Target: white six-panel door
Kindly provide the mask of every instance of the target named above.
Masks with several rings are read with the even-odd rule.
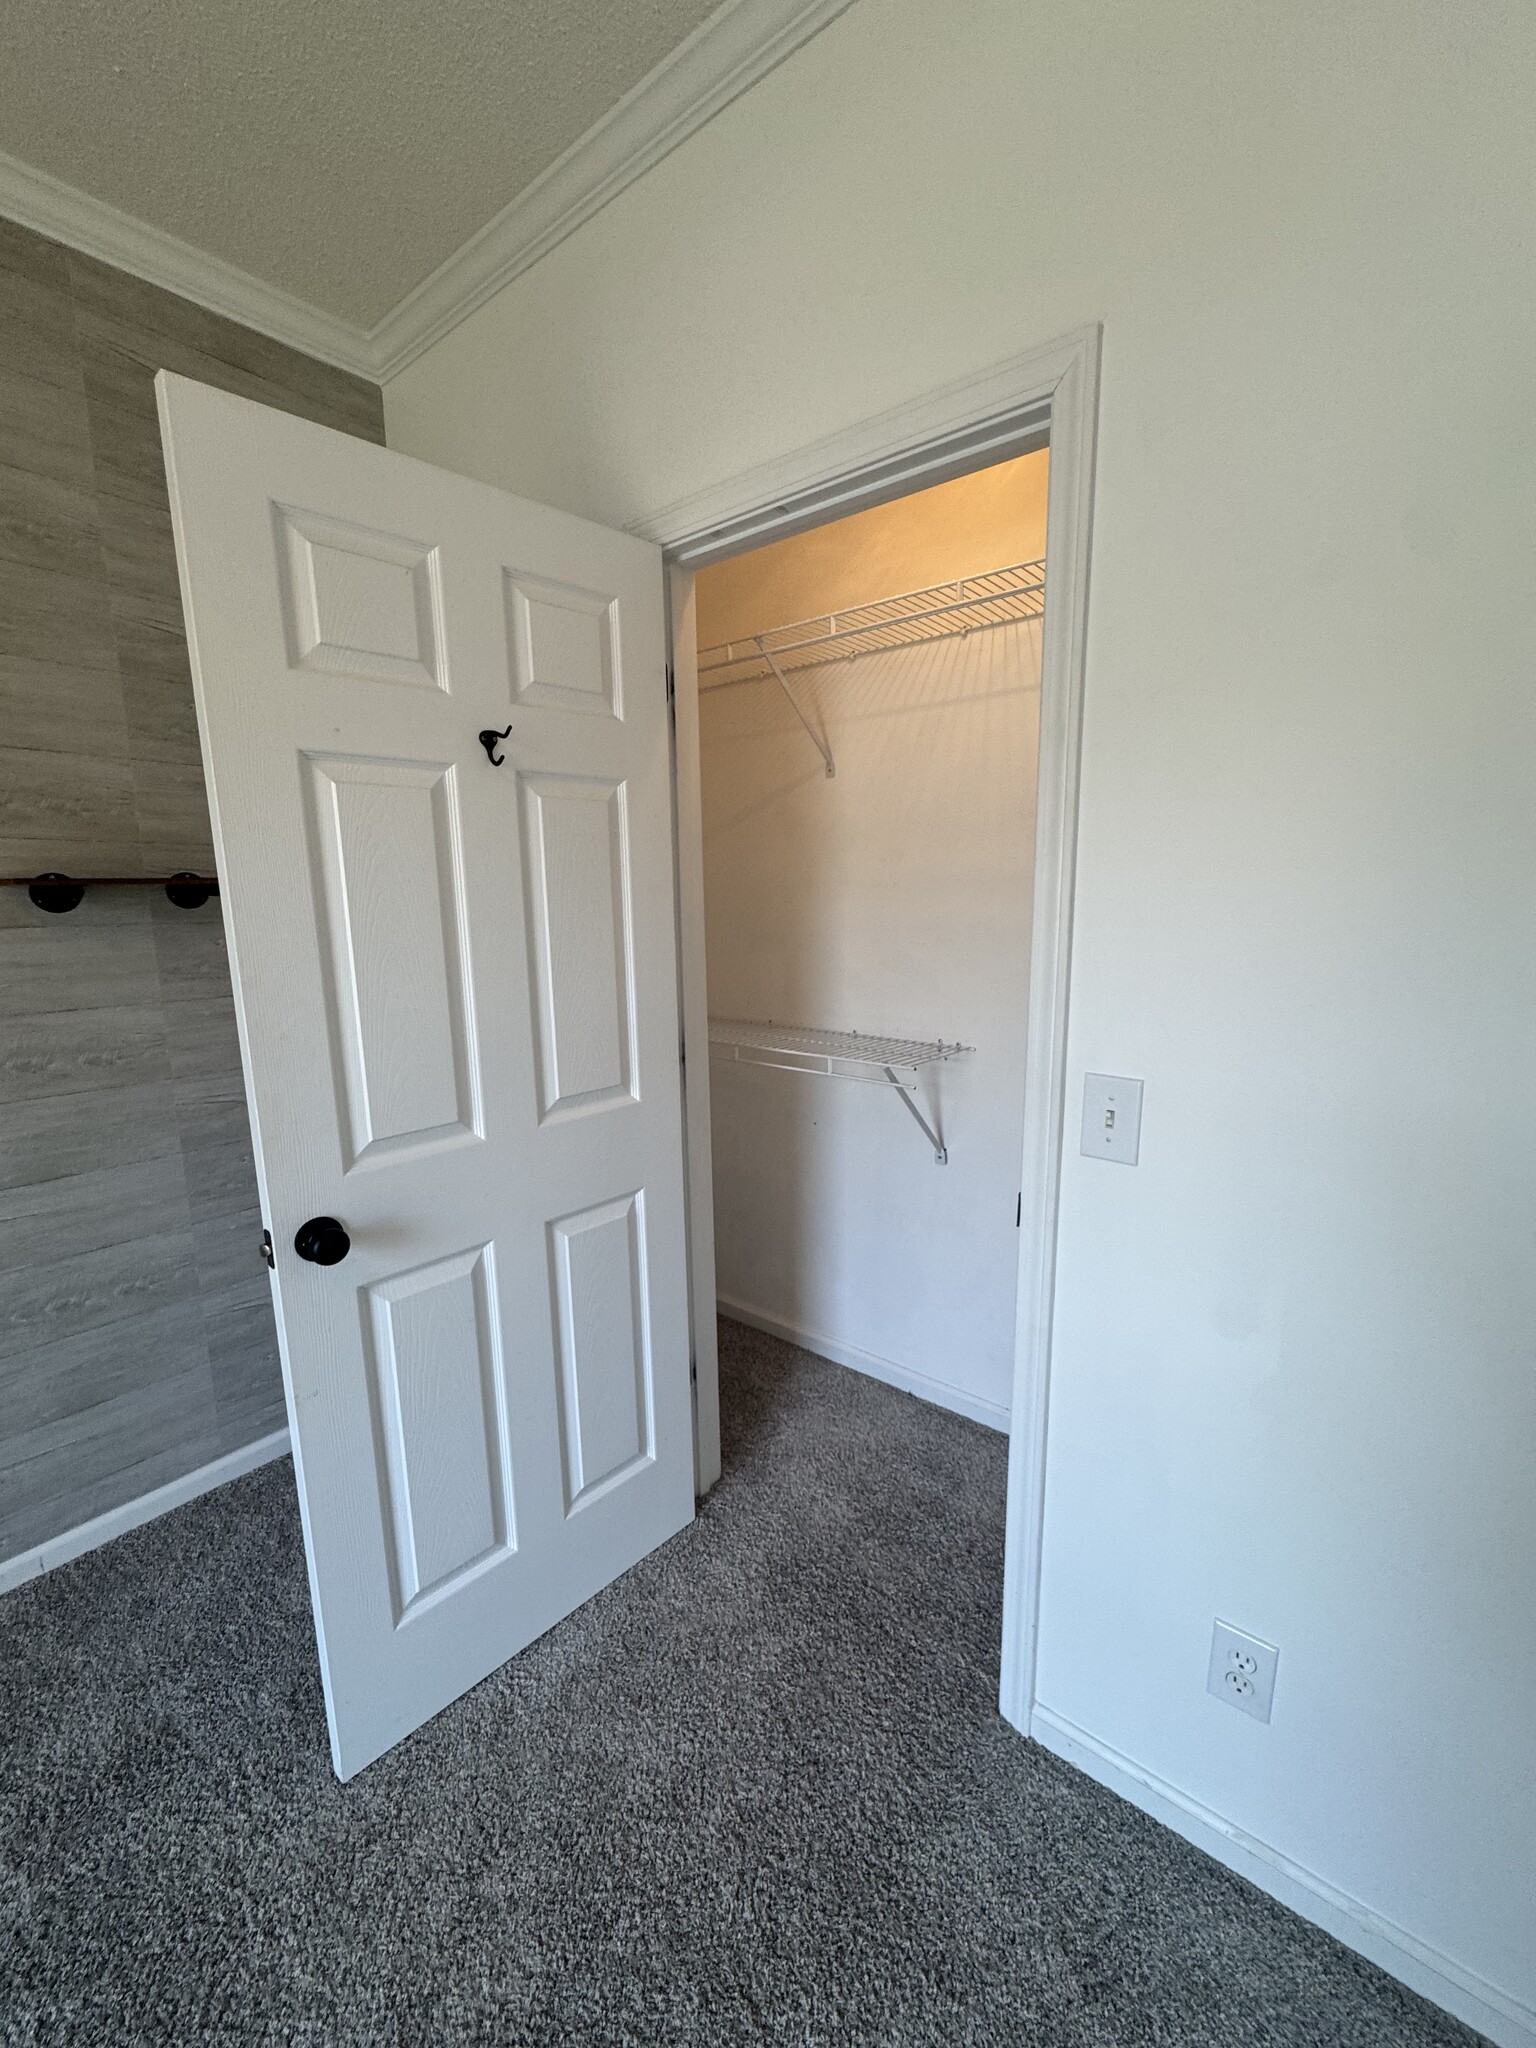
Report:
[[[275,1250],[274,1293],[335,1769],[350,1776],[685,1524],[693,1511],[668,721],[660,554],[642,542],[162,372],[159,403],[263,1207]],[[294,1247],[302,1225],[330,1217],[351,1242],[339,1264],[308,1263]]]

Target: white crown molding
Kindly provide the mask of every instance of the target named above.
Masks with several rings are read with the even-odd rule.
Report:
[[[847,9],[853,0],[728,0],[513,201],[407,295],[368,335],[379,381],[386,382],[582,224]]]
[[[41,171],[0,152],[0,213],[35,231],[340,368],[374,379],[376,374],[368,335],[362,330]]]
[[[345,370],[384,383],[545,254],[850,6],[853,0],[728,0],[514,200],[368,330],[341,319],[35,168],[0,152],[0,215]]]

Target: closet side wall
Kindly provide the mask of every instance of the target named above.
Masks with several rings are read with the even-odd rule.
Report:
[[[155,890],[97,891],[63,917],[36,911],[22,889],[0,889],[0,1562],[282,1427],[283,1401],[219,904],[179,912]],[[4,220],[0,224],[0,873],[159,874],[214,865],[152,382],[161,365],[379,443],[384,439],[378,389]]]
[[[717,1270],[721,1307],[1004,1428],[1012,1375],[1041,628],[1030,621],[820,668],[794,677],[796,690],[836,758],[833,780],[774,682],[707,689],[700,696],[707,942],[711,1014],[963,1042],[975,1051],[927,1072],[919,1098],[950,1150],[945,1167],[889,1089],[715,1061],[711,1067]],[[697,582],[701,640],[783,624],[825,606],[854,603],[1044,554],[1045,453],[702,571]]]

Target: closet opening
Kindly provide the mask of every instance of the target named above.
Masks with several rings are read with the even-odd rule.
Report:
[[[1015,1369],[1049,453],[1043,446],[702,566],[675,618],[698,657],[678,660],[679,689],[696,689],[714,1269],[720,1314],[1005,1431]],[[700,1096],[689,1074],[690,1120]],[[700,1032],[689,1024],[689,1066]]]

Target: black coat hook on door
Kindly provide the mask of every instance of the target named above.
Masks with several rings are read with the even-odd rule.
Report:
[[[485,748],[488,758],[492,765],[502,765],[505,759],[504,755],[495,751],[498,742],[509,736],[512,729],[511,724],[499,732],[489,728],[481,730],[478,736],[480,744]]]

